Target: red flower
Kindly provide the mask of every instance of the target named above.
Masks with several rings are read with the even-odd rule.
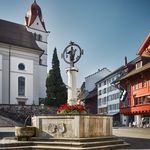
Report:
[[[81,113],[86,113],[87,112],[84,106],[80,104],[68,105],[70,104],[63,104],[57,108],[56,111],[58,114],[75,114],[78,113],[76,114]]]

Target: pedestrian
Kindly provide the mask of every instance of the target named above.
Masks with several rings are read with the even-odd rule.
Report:
[[[142,118],[142,127],[145,128],[146,123],[146,119],[144,118]]]

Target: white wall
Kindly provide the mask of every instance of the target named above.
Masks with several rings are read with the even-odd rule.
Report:
[[[35,20],[31,26],[30,25],[31,28],[40,30],[44,32],[45,32],[45,29],[44,29],[42,24],[41,23],[39,16],[37,16]]]
[[[47,40],[49,33],[44,30],[46,29],[44,29],[38,16],[37,17],[34,22],[30,27],[27,27],[27,29],[28,31],[33,33],[34,35],[34,33],[39,34],[42,36],[42,42],[38,41],[36,41],[38,45],[41,49],[45,51],[45,54],[47,54]]]
[[[103,99],[105,96],[107,100],[105,101],[107,101],[105,105],[104,106],[101,102],[101,106],[98,102],[98,108],[103,108],[107,107],[107,113],[110,114],[114,114],[119,112],[119,98],[116,97],[112,100],[113,99],[109,100],[107,98],[112,96],[114,95],[118,95],[119,91],[118,89],[114,88],[111,84],[112,81],[114,81],[118,75],[118,73],[113,73],[111,74],[103,80],[103,79],[99,82],[98,82],[97,86],[98,96],[98,100],[101,99]],[[99,94],[100,89],[102,92],[106,87],[106,93],[101,92],[101,95],[99,95]],[[109,89],[111,85],[113,90],[112,91],[108,91],[108,87]],[[106,83],[106,85],[104,85],[104,80]],[[109,107],[114,108],[110,110]],[[99,84],[101,83],[101,85],[99,88]]]
[[[39,16],[37,16],[37,17],[33,23],[30,27],[27,27],[27,29],[28,31],[33,33],[34,35],[34,33],[39,34],[42,36],[42,41],[38,41],[36,40],[37,45],[43,50],[44,50],[44,54],[41,56],[42,64],[43,65],[39,65],[38,71],[39,77],[36,77],[36,80],[37,78],[39,82],[38,85],[41,88],[37,89],[38,91],[38,93],[40,98],[45,98],[46,96],[46,85],[47,69],[47,40],[49,33],[50,32],[45,31],[45,29],[43,27],[39,18]],[[36,91],[34,89],[34,100],[36,96]],[[34,69],[35,74],[37,71],[37,69]],[[35,79],[34,82],[34,84],[36,84],[38,83],[35,83]],[[33,66],[36,68],[37,68],[37,66]]]
[[[10,92],[11,102],[9,103],[13,104],[17,104],[18,103],[16,98],[20,97],[18,95],[18,77],[21,76],[25,77],[25,98],[27,98],[27,103],[25,104],[33,104],[33,60],[20,58],[16,57],[13,57],[12,55],[11,60],[11,67],[10,84]],[[22,63],[25,65],[25,70],[19,70],[18,68],[18,64],[19,64]]]
[[[47,66],[47,55],[43,54],[41,57],[42,61],[42,64],[46,66]]]
[[[41,98],[45,98],[46,96],[46,85],[47,71],[47,67],[43,66],[39,66],[39,71],[40,69],[39,74],[39,88],[40,86],[39,91],[39,97]]]
[[[29,74],[33,74],[33,60],[21,58],[11,56],[11,64],[10,62],[11,66],[11,68],[10,66],[11,70],[10,68],[11,72],[15,72]],[[22,63],[25,65],[25,70],[19,70],[18,68],[18,64],[19,64]]]
[[[0,104],[2,104],[2,55],[0,55]]]

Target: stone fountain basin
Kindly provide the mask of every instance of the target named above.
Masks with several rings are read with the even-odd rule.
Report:
[[[15,135],[19,141],[22,140],[20,141],[24,140],[22,141],[26,140],[24,141],[31,139],[29,138],[35,136],[35,131],[36,131],[35,127],[31,126],[23,126],[19,127],[21,126],[16,126],[15,129]]]
[[[95,137],[112,136],[112,117],[110,116],[98,115],[84,114],[80,114],[60,115],[56,114],[58,115],[37,116],[32,117],[32,125],[36,127],[36,137],[53,138],[60,138],[58,139],[65,138],[88,138]]]

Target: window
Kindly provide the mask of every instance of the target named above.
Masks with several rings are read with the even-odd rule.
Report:
[[[40,57],[39,62],[39,64],[42,65],[42,59]]]
[[[103,104],[105,105],[107,101],[107,98],[105,96],[103,99]]]
[[[101,103],[101,99],[102,98],[98,99],[98,104],[100,107]]]
[[[18,69],[21,70],[25,70],[25,65],[22,63],[21,62],[18,66]]]
[[[41,41],[42,41],[42,36],[39,34],[38,40]]]
[[[99,90],[99,95],[101,95],[101,90]]]
[[[131,85],[129,83],[127,86],[127,90],[129,93],[131,89]]]
[[[33,34],[35,39],[36,39],[37,34],[35,33]]]
[[[106,88],[104,88],[103,93],[104,95],[106,92]]]
[[[39,34],[34,33],[33,35],[34,35],[35,40],[40,41],[42,41],[42,36],[43,35]]]
[[[23,77],[18,77],[18,96],[25,96],[25,78]]]
[[[108,84],[111,83],[111,79],[108,79],[107,82]]]
[[[101,87],[101,83],[97,84],[100,86],[98,87]]]
[[[138,69],[142,67],[142,61],[140,61],[136,63],[136,69]]]
[[[146,80],[145,80],[143,81],[142,82],[142,87],[146,87]]]

